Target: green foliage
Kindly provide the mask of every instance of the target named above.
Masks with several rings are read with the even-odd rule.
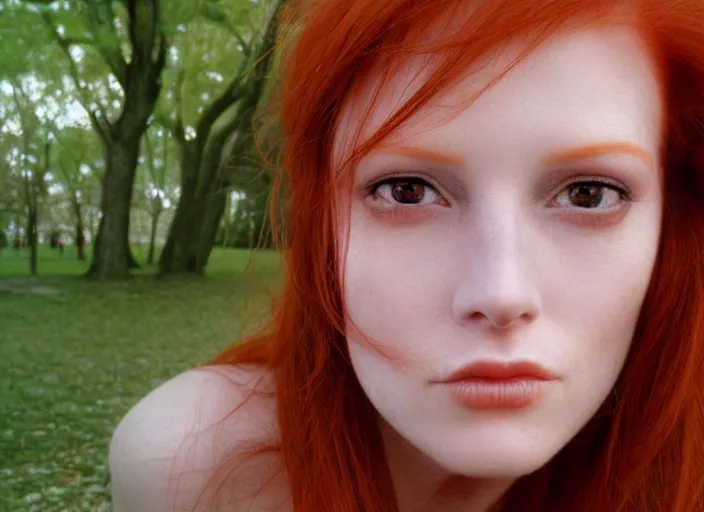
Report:
[[[18,0],[8,0],[0,3],[0,63],[0,80],[13,79],[21,75],[47,68],[47,64],[55,64],[55,52],[49,52],[47,46],[50,41],[40,14],[40,9],[36,6],[23,3]]]
[[[216,240],[216,245],[229,247],[242,248],[270,247],[272,242],[270,235],[268,219],[268,203],[269,195],[265,193],[246,195],[242,194],[223,219]]]
[[[207,105],[225,90],[232,80],[247,73],[248,66],[247,56],[251,39],[263,22],[267,2],[253,2],[249,0],[228,1],[206,0],[195,1],[185,0],[170,0],[176,9],[166,9],[168,20],[171,48],[169,65],[163,76],[164,90],[155,116],[175,122],[179,114],[184,125],[194,128]]]
[[[179,169],[178,148],[170,131],[156,122],[150,126],[142,140],[142,155],[139,160],[138,171],[138,178],[135,184],[135,195],[133,201],[133,207],[139,207],[144,209],[152,215],[160,214],[163,210],[174,207],[178,200],[178,173]]]
[[[97,207],[96,191],[99,187],[102,177],[104,164],[99,139],[93,131],[80,126],[68,126],[58,132],[57,137],[57,146],[54,152],[52,166],[55,170],[56,177],[62,188],[53,195],[57,200],[53,203],[58,207],[65,207],[71,211],[76,201],[81,207]],[[69,224],[73,224],[75,211],[66,216],[72,220]]]
[[[114,124],[125,114],[125,71],[134,58],[135,40],[145,37],[149,27],[138,27],[123,1],[95,1],[95,0],[0,0],[0,230],[12,224],[24,226],[25,200],[22,163],[35,161],[43,148],[43,138],[52,133],[54,138],[49,171],[42,182],[43,230],[64,229],[73,223],[74,205],[78,200],[91,230],[95,232],[106,160],[105,126]],[[239,175],[231,181],[234,189],[259,194],[268,183],[252,185],[259,163],[229,168],[242,88],[250,79],[259,55],[263,28],[278,0],[162,0],[158,24],[168,43],[167,67],[162,74],[162,90],[143,139],[132,205],[137,215],[167,213],[166,222],[179,200],[180,155],[183,141],[193,142],[197,129],[203,128],[201,153],[212,150],[207,156],[211,161],[225,163],[222,172]],[[23,87],[27,102],[24,127],[19,119],[10,84]],[[208,145],[212,135],[229,141]],[[30,130],[29,145],[22,146]],[[174,128],[183,127],[178,138]]]

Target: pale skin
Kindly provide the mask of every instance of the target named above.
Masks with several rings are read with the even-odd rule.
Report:
[[[657,253],[662,215],[659,150],[664,109],[654,67],[638,35],[623,27],[594,31],[563,34],[545,44],[468,109],[439,123],[437,104],[426,107],[358,166],[351,196],[345,301],[351,318],[365,334],[423,364],[401,370],[350,336],[349,345],[353,368],[377,411],[401,512],[485,512],[517,478],[544,466],[590,419],[610,392],[624,363]],[[249,396],[251,389],[271,390],[271,378],[254,369],[221,368],[213,371],[196,370],[176,377],[147,396],[121,421],[111,444],[110,460],[115,512],[190,510],[220,457],[243,451],[249,442],[275,442],[278,435],[274,397]],[[530,358],[560,375],[540,402],[523,411],[474,412],[453,402],[442,387],[427,384],[477,358]],[[253,459],[245,459],[229,479],[222,503],[207,510],[289,511],[285,475],[275,454]],[[414,74],[411,66],[384,95],[369,123],[371,131],[390,114]],[[491,76],[489,68],[449,93],[441,102],[455,105]],[[341,155],[356,121],[350,112],[337,133]],[[173,498],[174,470],[179,478],[178,499]],[[272,475],[274,479],[260,494],[253,495]],[[232,416],[227,413],[244,401],[244,405]],[[219,430],[207,427],[222,420]]]

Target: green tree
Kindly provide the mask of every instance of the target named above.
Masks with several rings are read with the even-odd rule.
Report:
[[[54,138],[50,123],[41,121],[37,115],[36,107],[25,84],[20,82],[11,85],[17,119],[21,133],[20,151],[15,154],[14,166],[18,169],[21,180],[26,220],[26,235],[27,243],[30,249],[30,276],[36,276],[38,263],[37,251],[38,247],[38,228],[41,202],[46,194],[46,179],[51,159],[51,149]]]
[[[0,231],[4,232],[9,226],[11,219],[15,217],[20,209],[20,198],[18,194],[19,189],[16,178],[11,163],[12,150],[13,146],[11,143],[12,136],[6,123],[8,114],[7,109],[3,109],[0,121]]]
[[[154,123],[147,132],[143,139],[144,154],[140,168],[142,179],[139,187],[141,199],[150,218],[149,245],[147,263],[152,265],[155,261],[157,236],[162,215],[177,201],[178,187],[174,182],[177,171],[176,147],[170,132],[159,124]]]
[[[188,110],[188,102],[194,94],[184,94],[189,88],[188,79],[193,68],[187,68],[184,59],[176,73],[173,100],[174,104],[173,132],[180,149],[181,179],[181,195],[159,263],[161,274],[189,272],[201,273],[208,261],[234,180],[234,171],[248,163],[254,145],[252,125],[257,107],[264,93],[267,77],[270,70],[277,33],[279,12],[285,0],[274,0],[262,5],[263,12],[256,11],[260,18],[259,22],[239,25],[229,20],[218,2],[203,2],[209,10],[201,16],[211,23],[224,24],[226,30],[235,40],[240,53],[237,70],[216,95],[206,94],[211,99],[201,110],[190,125],[183,119]],[[208,48],[215,40],[211,39],[202,43]],[[239,28],[249,26],[248,32]]]
[[[102,170],[95,165],[100,162],[100,150],[95,134],[79,126],[64,127],[58,134],[58,146],[54,152],[54,166],[58,171],[58,175],[66,190],[67,199],[70,205],[73,216],[74,232],[74,239],[78,259],[82,260],[86,258],[84,249],[86,229],[85,212],[92,189],[97,181],[102,179]]]
[[[27,0],[28,9],[37,11],[57,47],[63,52],[68,71],[78,96],[103,147],[105,164],[102,181],[101,214],[89,275],[102,278],[122,278],[128,275],[130,264],[135,264],[129,250],[129,218],[141,139],[148,126],[160,93],[162,72],[166,62],[168,44],[159,0],[124,0],[119,2],[78,0]]]

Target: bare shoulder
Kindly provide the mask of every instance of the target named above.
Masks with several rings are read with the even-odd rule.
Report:
[[[200,367],[175,377],[154,390],[129,411],[116,428],[110,444],[109,463],[115,512],[151,512],[240,509],[237,505],[247,505],[252,511],[285,510],[280,473],[280,460],[276,453],[251,456],[256,449],[277,444],[278,438],[278,424],[276,418],[276,402],[272,377],[266,370],[250,367],[222,367]],[[267,491],[261,488],[268,482]]]

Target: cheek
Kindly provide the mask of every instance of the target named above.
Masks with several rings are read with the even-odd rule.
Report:
[[[651,218],[640,216],[641,226],[628,226],[611,236],[586,244],[575,241],[564,249],[554,252],[546,272],[541,294],[544,302],[544,315],[565,329],[572,330],[572,338],[585,341],[584,350],[596,355],[611,351],[620,352],[619,348],[628,347],[651,279],[659,242],[658,215]]]
[[[594,415],[612,390],[620,374],[633,343],[633,336],[650,282],[659,244],[659,217],[655,208],[648,216],[643,211],[613,236],[603,238],[588,246],[576,242],[570,245],[571,249],[546,254],[553,254],[549,265],[551,269],[543,283],[541,295],[543,299],[543,325],[536,325],[536,331],[545,335],[544,353],[554,361],[559,361],[565,370],[565,387],[554,403],[553,415],[563,415],[567,431],[576,432]]]
[[[584,388],[608,392],[615,382],[622,368],[632,344],[634,332],[648,287],[655,257],[655,248],[637,254],[626,248],[620,252],[615,251],[613,259],[599,263],[590,275],[584,275],[571,293],[564,291],[552,297],[552,317],[565,335],[565,346],[560,349],[558,344],[553,349],[561,350],[565,359],[573,362],[570,378],[581,384]]]
[[[457,252],[451,248],[446,238],[431,229],[414,228],[400,236],[370,223],[365,223],[361,229],[351,229],[348,249],[345,260],[344,300],[348,317],[354,325],[349,331],[350,341],[358,341],[362,334],[387,347],[399,349],[421,356],[432,347],[428,344],[433,329],[448,323],[449,319],[445,315],[450,309],[452,290],[450,271],[452,258]]]

